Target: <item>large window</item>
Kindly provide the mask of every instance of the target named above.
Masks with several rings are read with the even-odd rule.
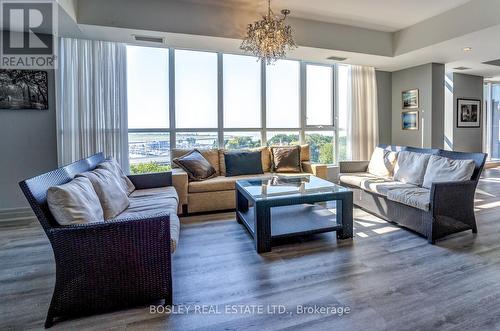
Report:
[[[300,128],[300,76],[299,67],[300,63],[298,61],[282,60],[278,60],[275,64],[266,66],[266,90],[267,128]]]
[[[307,126],[333,126],[333,68],[329,66],[308,65],[306,67],[306,80],[307,84],[306,91],[307,108],[306,115],[306,122]]]
[[[170,169],[170,137],[169,133],[161,132],[130,132],[128,136],[129,142],[129,160],[131,173],[135,174],[153,172],[158,172]]]
[[[131,169],[133,173],[164,171],[170,167],[170,152],[172,148],[197,148],[201,149],[218,147],[230,150],[252,148],[264,145],[310,144],[312,162],[331,163],[348,158],[346,143],[347,124],[348,67],[314,64],[291,60],[281,60],[272,65],[267,65],[250,56],[237,55],[185,50],[127,46],[129,133],[129,154]]]
[[[175,50],[175,115],[177,128],[217,128],[218,122],[218,109],[217,75],[218,71],[217,66],[217,53],[200,52],[181,50]]]
[[[484,85],[485,115],[485,151],[487,152],[490,159],[496,161],[500,160],[500,83],[488,83]]]
[[[334,133],[326,131],[308,131],[305,135],[305,142],[310,145],[310,155],[311,161],[315,162],[320,163],[330,164],[334,162]]]
[[[218,137],[216,132],[176,132],[176,148],[187,149],[197,148],[198,149],[205,149],[218,148]]]
[[[169,125],[169,102],[168,59],[169,49],[130,46],[127,49],[127,81],[129,144],[129,154],[130,172],[134,174],[164,171],[170,169],[170,135],[168,131]]]
[[[299,132],[300,131],[291,132],[279,131],[275,132],[271,131],[268,131],[266,141],[267,139],[267,145],[272,146],[279,146],[296,145],[300,143]]]
[[[224,132],[224,148],[229,150],[253,148],[261,146],[261,132]]]
[[[261,128],[261,68],[260,64],[255,57],[223,54],[223,108],[224,128]]]
[[[168,56],[169,50],[161,48],[149,48],[133,46],[127,47],[127,86],[128,108],[128,118],[129,128],[169,128],[169,118],[167,113],[169,101],[168,66]]]
[[[343,65],[338,65],[337,68],[337,118],[337,154],[336,159],[337,161],[348,160],[351,158],[350,151],[348,144],[348,139],[349,121],[348,117],[349,115],[348,110],[350,106],[349,103],[350,86],[349,73],[349,66]]]

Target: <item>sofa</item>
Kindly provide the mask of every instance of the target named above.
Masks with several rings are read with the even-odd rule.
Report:
[[[382,149],[386,155],[392,154],[396,161],[386,160],[386,164],[393,162],[396,168],[399,161],[398,156],[405,155],[417,155],[414,161],[401,165],[399,169],[388,167],[393,172],[386,176],[378,176],[368,171],[370,161],[345,161],[340,163],[339,183],[353,190],[354,204],[366,211],[386,220],[399,224],[424,236],[430,244],[448,235],[467,230],[477,233],[477,227],[474,212],[474,197],[477,184],[485,164],[487,154],[481,153],[469,153],[441,150],[388,145],[379,145],[377,149]],[[403,173],[408,170],[402,167],[415,168],[416,171],[420,166],[418,162],[418,155],[434,155],[419,171],[425,176],[439,170],[430,160],[442,160],[453,165],[454,160],[462,160],[470,165],[470,171],[466,178],[450,181],[432,180],[424,179],[424,184],[417,185],[413,183],[397,181],[396,171]],[[460,172],[465,173],[463,168],[454,167],[453,173],[447,174],[454,176]]]
[[[172,177],[170,172],[128,176],[135,189],[129,196],[130,204],[124,211],[112,219],[82,224],[60,225],[51,212],[47,199],[49,189],[69,183],[80,174],[93,170],[105,161],[104,154],[100,153],[66,166],[23,181],[19,184],[30,205],[43,228],[51,244],[54,254],[56,266],[56,280],[53,295],[46,318],[45,327],[52,326],[56,317],[80,316],[148,303],[163,299],[167,305],[172,304],[172,288],[171,255],[178,243],[179,235],[179,219],[176,214],[178,203],[177,193],[171,185]]]
[[[262,168],[265,174],[255,175],[244,175],[240,176],[226,177],[224,153],[224,149],[218,149],[200,150],[201,154],[209,161],[216,171],[216,177],[201,181],[189,181],[187,173],[172,162],[172,181],[173,185],[177,191],[179,199],[179,213],[186,214],[227,210],[231,210],[235,208],[235,181],[242,179],[249,179],[269,177],[272,170],[272,164],[270,148],[266,147],[261,147],[252,150],[261,150]],[[301,145],[300,154],[301,165],[303,174],[312,174],[323,179],[327,178],[327,165],[311,163],[310,158],[310,151],[308,145]],[[172,149],[172,159],[179,157],[186,154],[192,150],[187,149]],[[289,175],[299,175],[297,172]]]

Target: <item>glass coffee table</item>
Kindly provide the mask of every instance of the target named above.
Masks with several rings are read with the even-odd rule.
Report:
[[[236,213],[237,221],[243,224],[254,238],[256,249],[258,253],[270,252],[274,240],[289,237],[335,231],[338,239],[347,239],[353,237],[353,194],[351,190],[309,174],[308,176],[271,176],[265,179],[245,180],[237,180],[236,185]]]

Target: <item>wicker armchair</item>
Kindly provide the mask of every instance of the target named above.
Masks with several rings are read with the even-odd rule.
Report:
[[[45,328],[52,327],[55,317],[70,317],[88,315],[146,303],[164,299],[166,305],[172,304],[172,289],[169,214],[159,215],[146,219],[126,219],[112,222],[65,226],[59,226],[51,214],[46,201],[46,195],[49,187],[66,183],[72,180],[77,173],[93,169],[106,158],[100,153],[88,158],[30,179],[20,182],[20,186],[45,232],[53,248],[56,266],[56,279],[54,291],[45,323]],[[138,189],[151,188],[171,185],[171,173],[129,176]]]

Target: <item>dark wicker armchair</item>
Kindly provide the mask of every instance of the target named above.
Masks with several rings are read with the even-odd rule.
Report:
[[[88,315],[151,302],[164,299],[166,305],[172,304],[172,288],[169,215],[160,215],[147,219],[128,219],[110,222],[67,226],[59,226],[54,219],[47,205],[46,196],[49,187],[66,183],[72,180],[76,174],[93,169],[104,160],[103,154],[99,153],[88,158],[30,179],[20,182],[20,186],[42,226],[53,248],[56,266],[56,279],[54,291],[45,323],[45,328],[52,327],[55,317],[68,317]],[[142,189],[171,185],[171,173],[129,176],[136,186]]]

